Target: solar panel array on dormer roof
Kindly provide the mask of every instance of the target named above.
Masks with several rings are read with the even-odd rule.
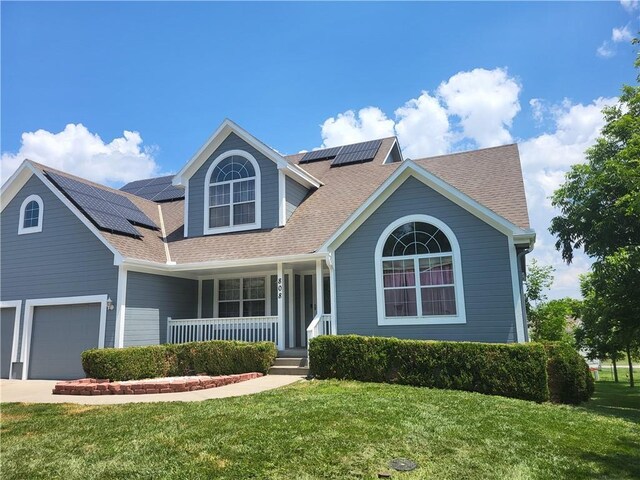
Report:
[[[360,163],[373,160],[383,140],[373,140],[370,141],[318,150],[308,152],[300,159],[299,163],[301,164],[324,160],[333,159],[331,166],[341,166],[356,163]]]
[[[157,202],[176,200],[184,198],[184,189],[172,185],[173,175],[130,182],[119,189],[143,198]]]
[[[382,142],[381,140],[374,140],[372,141],[363,142],[356,144],[343,146],[332,162],[331,166],[333,167],[365,162],[373,160]]]
[[[53,172],[45,171],[48,178],[99,228],[104,230],[127,234],[132,236],[141,237],[140,233],[132,224],[140,225],[148,228],[157,229],[156,224],[127,198],[124,196]]]

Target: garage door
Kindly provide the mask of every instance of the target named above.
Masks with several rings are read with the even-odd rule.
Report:
[[[15,316],[16,308],[0,308],[0,378],[9,378],[13,340]]]
[[[85,350],[98,347],[100,322],[101,304],[97,303],[87,304],[44,306],[34,307],[31,341],[28,378],[35,379],[77,379],[85,376],[81,363],[81,353]]]

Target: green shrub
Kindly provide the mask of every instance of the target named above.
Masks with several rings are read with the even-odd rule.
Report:
[[[88,377],[109,379],[113,381],[133,380],[137,379],[200,374],[222,375],[251,372],[266,373],[275,360],[277,353],[275,345],[270,342],[249,343],[230,341],[210,341],[179,344],[172,344],[137,347],[98,349],[88,350],[82,353],[82,365]]]
[[[572,346],[562,343],[548,343],[544,345],[547,353],[547,362],[548,382],[551,401],[558,403],[577,404],[588,400],[593,394],[595,386],[593,377],[590,372],[588,365],[581,355]]]
[[[403,340],[393,338],[349,336],[322,336],[312,339],[309,350],[310,371],[319,378],[334,378],[378,382],[385,382],[448,389],[463,390],[543,402],[549,399],[546,368],[547,360],[544,346],[537,344],[500,344]]]

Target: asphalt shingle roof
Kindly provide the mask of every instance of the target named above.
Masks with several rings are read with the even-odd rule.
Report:
[[[131,199],[147,216],[160,226],[160,211],[164,223],[171,260],[179,264],[312,253],[318,249],[377,189],[399,167],[400,163],[382,165],[395,141],[394,136],[383,140],[375,159],[370,162],[331,168],[331,160],[302,164],[302,168],[324,184],[311,193],[295,211],[284,226],[271,229],[187,238],[183,237],[183,222],[184,200],[159,204],[118,190],[110,189]],[[413,161],[483,205],[521,228],[529,228],[528,214],[518,150],[516,144],[414,160]],[[144,236],[140,239],[102,231],[101,233],[123,256],[163,263],[167,261],[161,232],[136,227]],[[290,163],[298,164],[304,153],[285,157]],[[53,170],[47,167],[33,163],[42,170]],[[63,172],[55,172],[76,178]]]

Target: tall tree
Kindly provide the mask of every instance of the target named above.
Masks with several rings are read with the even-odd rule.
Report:
[[[640,342],[640,243],[640,86],[624,85],[617,105],[603,109],[605,125],[595,145],[586,151],[587,163],[572,166],[563,183],[552,195],[552,204],[560,210],[560,214],[552,219],[550,231],[557,236],[556,248],[562,252],[563,259],[570,264],[575,250],[580,249],[595,259],[590,280],[593,294],[593,305],[598,305],[598,323],[607,334],[600,338],[610,342],[612,348],[621,341],[628,354],[630,370],[630,384],[634,385],[631,354]],[[636,68],[640,68],[640,52],[635,63]],[[640,73],[636,79],[640,84]],[[638,38],[632,42],[638,44]]]
[[[571,298],[565,298],[552,300],[540,304],[533,310],[532,315],[530,328],[532,341],[557,341],[574,344],[573,326],[570,322],[578,318],[581,305],[581,301]]]

